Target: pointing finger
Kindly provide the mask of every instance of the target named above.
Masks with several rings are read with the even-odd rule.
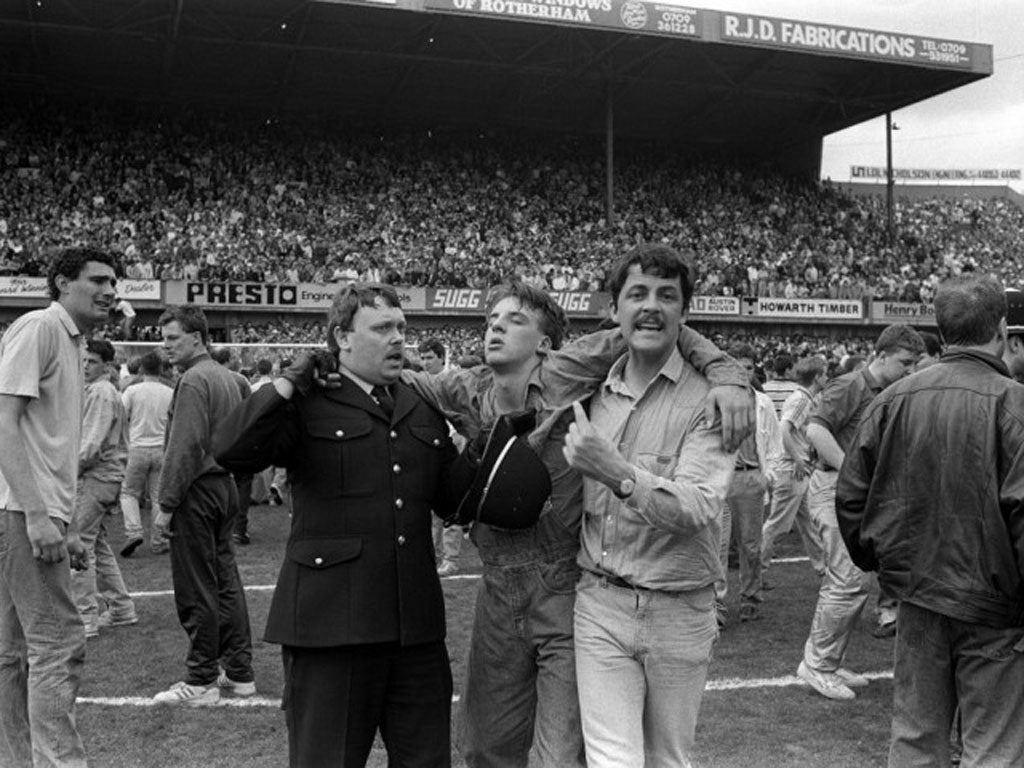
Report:
[[[573,408],[575,419],[575,423],[583,427],[589,427],[590,423],[586,413],[580,402],[573,402]]]

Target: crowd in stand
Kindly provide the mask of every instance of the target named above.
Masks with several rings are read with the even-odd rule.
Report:
[[[886,299],[928,302],[943,276],[982,269],[1016,284],[1024,254],[1024,213],[1008,200],[900,201],[896,214],[897,239],[889,245],[883,200],[852,198],[833,186],[794,180],[762,167],[674,156],[662,148],[621,147],[616,166],[616,220],[610,228],[604,218],[604,171],[600,144],[584,139],[396,131],[329,131],[268,121],[247,126],[227,120],[91,106],[76,110],[23,106],[0,117],[0,274],[38,274],[53,248],[88,241],[122,254],[129,278],[283,282],[373,280],[413,286],[487,287],[512,277],[555,290],[602,290],[609,261],[638,240],[665,241],[693,251],[700,270],[697,294]],[[277,336],[295,341],[293,329],[281,327]]]

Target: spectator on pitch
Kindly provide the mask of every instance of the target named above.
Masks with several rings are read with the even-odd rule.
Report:
[[[124,522],[125,543],[120,552],[122,557],[131,557],[145,539],[141,510],[141,502],[144,492],[149,500],[151,519],[159,513],[159,481],[163,463],[165,437],[173,390],[163,378],[164,359],[158,350],[151,350],[139,359],[139,371],[141,380],[129,386],[121,395],[128,426],[128,456],[120,501]],[[152,525],[150,535],[150,551],[154,554],[163,554],[169,550],[168,540]]]
[[[168,360],[182,371],[171,403],[164,460],[160,480],[160,511],[153,524],[161,534],[170,536],[171,572],[178,618],[189,637],[186,678],[153,697],[157,703],[196,706],[216,704],[222,691],[243,697],[255,694],[250,629],[247,605],[230,538],[238,508],[237,490],[230,473],[217,463],[210,450],[213,439],[223,428],[228,415],[243,399],[242,388],[230,371],[212,360],[207,352],[208,328],[204,311],[193,306],[172,306],[159,318]]]
[[[775,541],[790,531],[795,522],[806,553],[816,574],[823,576],[825,569],[821,539],[810,518],[807,502],[807,489],[812,466],[811,449],[806,436],[808,419],[816,406],[818,396],[827,382],[827,369],[824,359],[816,355],[800,359],[792,369],[797,388],[786,400],[783,406],[780,427],[784,452],[777,468],[769,516],[764,523],[762,531],[762,573],[769,568],[773,554]]]
[[[770,367],[766,366],[768,377],[763,386],[763,392],[770,397],[776,412],[777,419],[781,419],[783,405],[787,399],[799,387],[793,379],[794,358],[788,354],[782,353],[775,356]]]
[[[919,334],[909,325],[897,324],[885,328],[876,341],[876,356],[866,368],[838,376],[826,385],[807,428],[807,439],[817,453],[816,465],[808,485],[808,505],[812,520],[821,535],[826,566],[811,627],[797,675],[821,695],[831,699],[848,700],[856,697],[852,688],[868,685],[866,678],[842,666],[849,641],[869,595],[869,582],[865,575],[852,561],[838,529],[835,507],[835,490],[838,473],[865,410],[877,394],[912,371],[925,348]]]
[[[678,352],[675,342],[693,291],[694,265],[666,245],[639,245],[618,261],[609,278],[614,317],[629,347],[591,401],[589,418],[578,404],[565,444],[567,462],[584,475],[582,546],[579,560],[583,573],[577,589],[574,628],[579,693],[587,763],[592,768],[622,768],[647,764],[686,765],[689,761],[712,646],[717,635],[713,584],[724,576],[719,556],[722,509],[735,457],[723,450],[721,424],[707,421],[703,403],[710,385]]]
[[[249,511],[256,493],[254,476],[246,473],[232,473],[239,501],[238,510],[231,537],[233,542],[240,545],[248,545],[251,541],[249,534]],[[218,347],[210,351],[211,358],[229,372],[244,400],[251,394],[251,386],[247,377],[238,370],[239,363],[227,347]],[[266,498],[266,488],[264,484],[258,492],[256,498],[261,504]]]
[[[938,362],[942,354],[943,348],[942,342],[936,334],[929,332],[919,332],[925,345],[925,350],[917,364],[915,370],[922,370]]]
[[[467,450],[480,455],[495,423],[529,414],[533,425],[524,432],[550,484],[550,495],[534,519],[516,529],[485,518],[503,499],[480,510],[469,531],[485,565],[472,630],[464,691],[461,700],[464,733],[461,747],[468,767],[527,766],[532,748],[541,767],[560,768],[585,763],[575,675],[572,622],[582,508],[582,477],[568,468],[561,446],[571,415],[564,406],[596,389],[624,347],[617,331],[586,337],[577,344],[562,347],[568,321],[564,311],[547,292],[523,283],[510,283],[491,291],[485,335],[486,365],[435,375],[402,374],[425,398],[467,429],[473,442]],[[732,401],[723,391],[708,397],[726,409],[748,410],[745,374],[708,341],[685,328],[679,335],[680,347],[717,382],[739,384]],[[518,482],[534,485],[542,481],[525,473]]]
[[[1024,325],[1024,296],[1014,290],[1009,315],[1002,285],[992,276],[975,276],[942,282],[935,298],[936,320],[949,347],[939,363],[884,390],[866,409],[840,472],[836,496],[839,525],[854,564],[877,573],[882,584],[900,601],[896,639],[890,766],[950,765],[949,732],[958,706],[963,745],[961,765],[1015,766],[1024,764],[1024,543],[1024,388],[1009,377],[1004,358],[1018,365],[1024,360],[1019,344],[1007,349],[1008,322],[1018,335]]]
[[[444,521],[436,514],[432,520],[432,531],[435,555],[441,561],[437,571],[441,577],[455,575],[459,570],[459,559],[464,538],[462,527],[454,525],[445,526]],[[445,348],[442,342],[436,338],[431,337],[419,342],[417,349],[424,372],[431,375],[441,374],[445,367]],[[457,447],[464,438],[452,435]]]
[[[0,549],[0,615],[4,632],[0,633],[0,764],[83,768],[86,764],[85,750],[75,724],[75,706],[85,654],[85,634],[73,600],[67,557],[73,569],[85,566],[86,550],[71,522],[76,490],[83,396],[83,371],[79,345],[82,335],[107,320],[115,295],[114,259],[110,254],[89,248],[72,248],[61,251],[50,267],[47,281],[51,304],[48,308],[27,312],[12,323],[0,341],[0,503],[5,544]]]
[[[291,766],[364,765],[379,730],[392,764],[441,767],[450,765],[451,670],[446,646],[443,595],[432,552],[431,509],[448,516],[455,508],[447,474],[457,455],[443,418],[398,379],[402,370],[405,320],[397,293],[390,286],[358,283],[339,290],[328,313],[328,349],[340,368],[339,387],[328,391],[313,389],[315,358],[307,351],[270,386],[262,388],[234,412],[217,437],[216,455],[230,469],[255,472],[271,464],[287,468],[292,484],[293,510],[291,532],[269,615],[265,640],[282,645],[285,679],[285,707]]]
[[[722,536],[720,553],[724,577],[716,583],[716,617],[720,627],[725,626],[727,618],[726,600],[728,591],[726,575],[730,542],[735,544],[739,557],[740,602],[739,619],[744,622],[761,619],[762,588],[762,532],[766,491],[774,482],[783,450],[778,419],[771,398],[755,389],[756,429],[742,441],[735,456],[734,469],[722,509]],[[756,354],[750,345],[738,344],[729,349],[729,355],[746,370],[752,384],[755,380]]]
[[[87,342],[84,358],[85,395],[78,468],[79,477],[72,525],[76,528],[87,552],[87,568],[72,573],[72,586],[76,604],[84,625],[87,638],[98,636],[101,627],[132,625],[138,622],[134,603],[127,590],[116,559],[107,539],[106,519],[117,506],[127,461],[128,447],[128,425],[120,394],[110,379],[110,364],[114,358],[114,348],[108,340],[91,339]],[[102,611],[98,599],[101,595],[104,603]]]

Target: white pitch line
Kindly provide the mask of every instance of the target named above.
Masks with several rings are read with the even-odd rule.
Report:
[[[159,590],[155,591],[144,591],[129,593],[133,599],[140,598],[170,597],[174,595],[173,590]],[[459,574],[456,575],[441,577],[442,581],[449,580],[472,580],[481,578],[481,574]],[[256,592],[265,591],[273,591],[276,585],[250,585],[244,587],[244,591],[252,591]]]
[[[713,692],[792,687],[809,687],[796,676],[788,675],[776,678],[732,679],[708,680],[704,691]],[[135,707],[174,706],[157,703],[151,698],[133,696],[135,697],[78,697],[77,704],[113,707]],[[250,698],[221,698],[217,705],[207,705],[245,708],[281,708],[281,699],[255,696]],[[862,673],[868,680],[888,680],[894,676],[891,671]],[[452,703],[459,703],[460,695],[453,695]]]
[[[166,597],[173,596],[173,590],[160,590],[156,591],[146,591],[130,593],[131,598],[145,598]],[[474,573],[468,574],[458,574],[449,576],[441,577],[442,581],[471,580],[475,580],[480,578],[482,574]],[[805,556],[801,557],[775,558],[771,562],[782,564],[804,563],[809,562],[809,558]],[[251,585],[243,588],[247,591],[273,591],[276,585]]]

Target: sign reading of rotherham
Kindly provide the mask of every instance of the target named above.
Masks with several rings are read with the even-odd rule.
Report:
[[[761,317],[769,317],[793,319],[830,319],[859,320],[863,319],[863,305],[860,300],[838,299],[796,299],[774,298],[757,298],[757,315]]]
[[[721,13],[721,36],[724,41],[761,47],[793,49],[808,52],[819,52],[863,59],[885,60],[969,70],[982,66],[984,47],[972,43],[923,37],[914,35],[743,14]]]
[[[698,9],[647,2],[643,0],[425,0],[425,8],[429,10],[474,15],[517,18],[522,20],[649,33],[688,38],[700,38],[703,33],[703,15]]]

